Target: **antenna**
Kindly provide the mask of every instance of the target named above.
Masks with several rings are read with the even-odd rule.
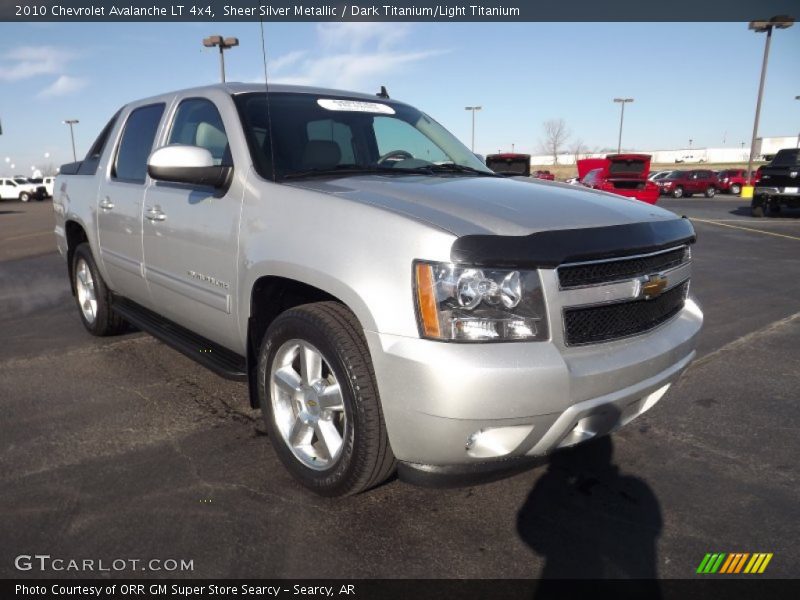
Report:
[[[387,99],[391,98],[390,97],[385,86],[381,85],[379,93],[376,94],[376,96],[382,98]]]
[[[264,21],[263,16],[259,18],[260,25],[261,43],[265,82],[265,94],[267,114],[267,135],[269,140],[270,152],[270,162],[272,173],[273,182],[276,178],[274,143],[272,129],[271,119],[270,96],[268,79],[267,56],[265,38]],[[265,14],[262,0],[259,0],[260,12],[261,15]]]

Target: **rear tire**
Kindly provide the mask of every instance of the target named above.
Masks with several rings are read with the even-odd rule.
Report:
[[[730,188],[729,189],[730,193],[734,195],[739,195],[741,192],[741,186],[738,184],[731,184]]]
[[[71,273],[73,289],[81,320],[84,326],[92,335],[100,337],[115,335],[124,331],[128,324],[111,309],[111,295],[98,270],[88,243],[81,243],[75,250],[73,257]]]
[[[683,198],[685,193],[683,188],[679,186],[673,190],[672,194],[674,198]]]
[[[281,314],[269,327],[262,341],[258,364],[258,395],[269,438],[280,460],[295,479],[311,491],[324,496],[344,496],[357,494],[381,483],[393,473],[396,463],[388,438],[372,363],[361,326],[351,311],[337,302],[320,302],[296,307]]]
[[[764,217],[765,213],[764,206],[765,202],[763,198],[759,196],[755,196],[751,203],[751,216],[756,218],[760,218]]]
[[[29,202],[30,198],[30,194],[27,192],[21,192],[19,195],[19,200],[26,203]]]

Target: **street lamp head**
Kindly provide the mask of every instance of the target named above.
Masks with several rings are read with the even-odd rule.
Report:
[[[480,106],[469,106],[465,107],[465,110],[471,110],[473,111],[480,110],[483,108]]]
[[[627,103],[632,102],[635,100],[632,98],[614,98],[613,101],[617,103]]]
[[[206,47],[214,47],[220,45],[224,43],[222,36],[218,35],[210,36],[203,39],[203,45]]]
[[[73,125],[79,123],[79,120],[75,119],[68,119],[63,121],[63,124]]]
[[[773,28],[782,29],[786,29],[792,26],[794,22],[794,18],[787,15],[779,15],[766,20],[751,21],[747,27],[757,33],[762,33],[767,32]]]
[[[229,38],[225,38],[224,43],[225,47],[228,48],[235,47],[239,45],[239,39],[235,37],[227,37]]]

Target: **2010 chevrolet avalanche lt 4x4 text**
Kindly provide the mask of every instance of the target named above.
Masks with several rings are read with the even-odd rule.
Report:
[[[128,104],[109,122],[83,161],[63,166],[55,188],[56,233],[84,325],[93,335],[111,335],[130,322],[227,377],[249,382],[251,404],[262,409],[271,442],[283,463],[302,484],[323,495],[353,494],[380,483],[397,468],[402,478],[420,481],[501,470],[617,429],[653,406],[692,360],[703,314],[689,294],[693,229],[688,220],[636,200],[552,182],[527,183],[495,175],[438,123],[419,110],[390,98],[322,89],[228,84],[171,93]]]

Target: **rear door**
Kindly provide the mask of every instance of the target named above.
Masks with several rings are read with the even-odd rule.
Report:
[[[99,193],[97,213],[99,236],[100,256],[106,271],[107,284],[116,292],[143,304],[149,304],[150,296],[144,279],[142,239],[142,217],[145,193],[150,182],[146,170],[147,158],[152,150],[165,108],[165,103],[156,103],[135,108],[127,115],[117,147],[113,150],[111,163],[107,166]]]
[[[145,271],[153,303],[160,314],[234,351],[241,351],[237,318],[237,303],[234,296],[237,282],[238,237],[243,187],[234,174],[234,181],[227,190],[160,181],[154,182],[148,191],[144,209],[144,249]],[[232,156],[228,137],[231,130],[240,131],[231,97],[217,99],[230,104],[224,118],[216,104],[207,98],[191,97],[181,99],[162,137],[167,144],[182,144],[198,146],[209,150],[216,164],[230,165],[244,173],[246,160]],[[245,147],[243,139],[238,146]]]

